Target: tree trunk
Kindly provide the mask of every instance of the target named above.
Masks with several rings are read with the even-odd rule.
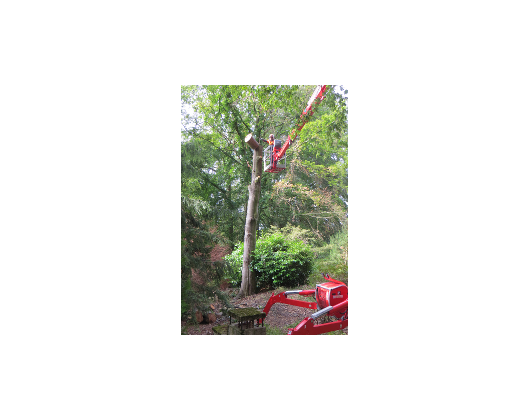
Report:
[[[251,183],[249,187],[249,198],[247,208],[247,212],[245,228],[243,261],[242,276],[242,282],[240,291],[238,297],[244,297],[256,293],[256,273],[250,268],[251,260],[251,253],[255,250],[256,242],[256,237],[258,218],[258,207],[261,189],[261,181],[263,165],[263,146],[254,141],[249,134],[247,144],[252,147],[257,146],[254,150]]]

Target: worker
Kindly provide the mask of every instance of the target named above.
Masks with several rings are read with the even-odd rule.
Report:
[[[268,149],[270,152],[270,165],[273,166],[274,162],[274,152],[279,153],[281,149],[282,142],[278,139],[274,139],[274,135],[270,133],[269,139],[265,140],[262,139],[262,141],[266,141],[269,145]]]
[[[269,145],[268,149],[270,152],[270,163],[272,167],[273,161],[273,150],[275,142],[274,139],[274,135],[272,134],[270,134],[269,139],[262,141],[266,141]],[[281,145],[281,142],[280,143]]]

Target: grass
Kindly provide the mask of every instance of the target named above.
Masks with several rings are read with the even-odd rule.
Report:
[[[300,322],[296,322],[283,327],[274,327],[269,325],[265,323],[267,329],[266,330],[266,335],[287,335],[288,329],[296,327],[299,323]]]
[[[288,329],[296,327],[299,323],[296,322],[284,327],[274,327],[266,324],[266,335],[287,335]],[[348,335],[342,330],[338,330],[336,331],[332,331],[327,333],[321,334],[319,335]]]
[[[320,335],[347,335],[345,331],[344,333],[344,330],[335,330],[337,331],[333,331],[326,333]]]

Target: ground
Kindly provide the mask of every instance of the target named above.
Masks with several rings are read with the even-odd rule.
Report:
[[[268,334],[287,334],[288,328],[292,328],[299,324],[304,318],[315,312],[314,310],[278,303],[273,305],[265,319]],[[213,335],[212,327],[229,323],[229,317],[222,314],[222,306],[219,301],[218,303],[213,303],[216,316],[216,321],[209,324],[193,324],[188,320],[182,323],[181,333],[191,335]],[[251,307],[263,309],[272,294],[272,291],[263,292],[240,299],[236,297],[237,292],[236,288],[228,291],[230,297],[230,301],[233,306],[242,308]],[[295,296],[294,298],[300,300],[309,300],[314,301],[314,299],[306,297]],[[347,334],[347,328],[334,334]],[[299,289],[306,289],[311,288],[308,286]],[[279,292],[278,289],[275,294]]]

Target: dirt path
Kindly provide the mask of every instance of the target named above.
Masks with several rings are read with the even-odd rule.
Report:
[[[314,313],[314,310],[283,304],[274,304],[265,319],[265,325],[270,332],[281,334],[287,334],[287,330],[297,325],[306,317]],[[216,316],[216,322],[209,324],[199,324],[194,325],[189,322],[182,323],[182,333],[189,335],[213,335],[212,327],[229,323],[229,317],[221,314],[221,303],[214,304]],[[234,307],[246,308],[251,307],[259,309],[263,309],[271,295],[273,291],[267,291],[244,298],[240,299],[233,297],[229,300]],[[347,335],[347,328],[343,330]],[[301,299],[301,297],[296,297],[296,299]]]

